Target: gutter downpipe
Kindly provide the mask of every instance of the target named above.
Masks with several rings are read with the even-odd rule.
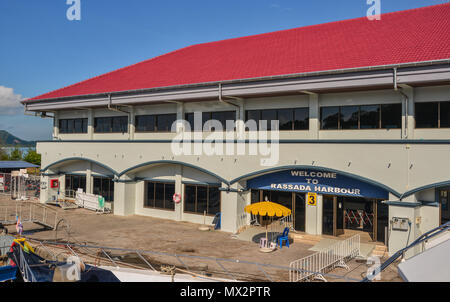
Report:
[[[219,85],[219,101],[226,104],[231,105],[239,109],[242,107],[238,105],[230,102],[228,101],[223,100],[222,89],[222,83],[217,84]],[[232,98],[238,99],[240,98],[236,98],[234,97]]]
[[[394,90],[398,92],[404,97],[405,105],[405,123],[404,138],[407,139],[408,139],[408,129],[409,127],[408,122],[409,108],[408,103],[409,105],[409,97],[403,92],[401,88],[400,89],[398,88],[397,79],[397,69],[396,67],[392,70],[394,70]]]
[[[244,118],[242,117],[241,116],[241,106],[227,101],[223,100],[222,89],[222,83],[220,83],[218,84],[219,94],[219,102],[233,106],[237,108],[238,110],[238,119]],[[229,183],[227,183],[227,188],[223,190],[225,191],[228,192],[233,192],[231,187]],[[233,97],[233,98],[238,99],[240,98]]]
[[[108,95],[109,100],[107,108],[112,111],[126,113],[128,117],[128,124],[127,129],[128,139],[130,140],[131,138],[130,131],[131,113],[127,111],[121,109],[117,107],[119,106],[113,107],[112,102],[112,96],[113,95],[109,94]]]

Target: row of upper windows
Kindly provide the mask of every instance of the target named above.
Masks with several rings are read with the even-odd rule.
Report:
[[[320,128],[324,130],[351,129],[398,129],[402,127],[402,104],[394,104],[347,106],[332,106],[320,108]],[[263,126],[262,121],[267,121],[267,129],[271,130],[271,121],[279,121],[279,130],[309,130],[309,108],[289,108],[282,109],[246,110],[246,122],[254,120],[259,130]],[[450,128],[450,102],[415,103],[415,112],[416,128]],[[177,118],[176,114],[159,114],[155,115],[139,115],[135,117],[136,132],[170,132],[173,124]],[[128,117],[123,115],[118,117],[100,117],[94,119],[94,133],[124,133],[128,131]],[[87,133],[88,119],[59,119],[59,132],[63,134],[70,133]],[[204,126],[206,121],[213,120],[219,121],[223,129],[226,129],[226,121],[236,121],[236,111],[223,111],[221,112],[202,112],[201,116]],[[185,113],[185,119],[194,132],[194,113]],[[202,127],[209,131],[215,127]]]

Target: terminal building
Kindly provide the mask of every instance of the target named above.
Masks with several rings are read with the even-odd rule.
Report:
[[[41,202],[45,202],[54,196],[81,188],[86,192],[102,195],[111,206],[115,215],[141,215],[203,224],[204,212],[209,223],[217,213],[221,213],[221,229],[227,232],[236,232],[241,226],[245,205],[265,200],[279,203],[292,209],[295,230],[309,234],[338,236],[350,228],[368,233],[373,241],[386,243],[391,254],[403,247],[425,232],[449,220],[450,164],[450,3],[426,7],[381,15],[381,20],[353,19],[191,46],[48,93],[23,101],[26,111],[54,118],[53,140],[37,142],[37,150],[42,156],[42,182],[49,184],[54,179],[60,180],[57,188],[41,186]],[[251,130],[246,123],[242,138],[237,135],[242,124],[252,120],[261,127],[260,121],[279,121],[279,132],[271,131],[266,138],[260,128]],[[208,128],[204,121],[217,120],[225,127],[227,121],[237,122],[234,128],[224,130]],[[184,139],[183,152],[174,152],[174,143],[181,133]],[[311,205],[306,202],[306,193],[317,193],[317,202]],[[206,131],[200,131],[194,122],[199,116]],[[179,194],[180,202],[173,202],[173,194]],[[217,151],[211,154],[205,144]]]

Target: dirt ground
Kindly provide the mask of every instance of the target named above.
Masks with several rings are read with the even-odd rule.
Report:
[[[289,248],[278,249],[271,253],[260,253],[258,244],[232,238],[232,234],[220,231],[199,231],[200,225],[186,222],[180,222],[136,215],[124,217],[110,214],[100,214],[84,209],[74,209],[64,210],[58,207],[49,206],[58,213],[58,220],[63,219],[67,222],[68,228],[61,224],[61,228],[56,232],[43,229],[39,226],[31,223],[24,223],[24,234],[27,238],[45,241],[67,241],[80,244],[148,251],[153,253],[146,254],[146,259],[160,270],[162,264],[175,265],[182,268],[187,267],[194,270],[206,270],[210,272],[224,272],[224,267],[234,275],[226,273],[214,274],[224,278],[236,277],[240,280],[255,281],[289,281],[288,270],[282,267],[288,268],[290,262],[312,254],[311,245],[296,243],[291,244]],[[353,279],[332,278],[328,281],[352,281],[362,279],[368,265],[354,262],[350,271],[339,269],[329,273],[341,276],[345,275]],[[397,281],[398,277],[395,269],[382,274],[384,281]],[[11,205],[16,202],[5,196],[0,196],[0,206]],[[228,261],[216,261],[194,258],[198,256],[233,260],[239,260],[239,263]],[[110,256],[114,259],[125,259],[124,252],[116,251],[111,251]],[[245,261],[276,266],[280,267],[265,267],[245,263]],[[14,226],[8,226],[9,233],[13,235],[16,231]],[[177,254],[178,258],[160,253]],[[114,257],[121,254],[120,258]]]

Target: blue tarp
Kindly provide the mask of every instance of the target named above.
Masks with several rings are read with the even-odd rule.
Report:
[[[32,168],[36,168],[40,166],[38,166],[27,162],[21,161],[0,161],[0,169],[19,169]]]

